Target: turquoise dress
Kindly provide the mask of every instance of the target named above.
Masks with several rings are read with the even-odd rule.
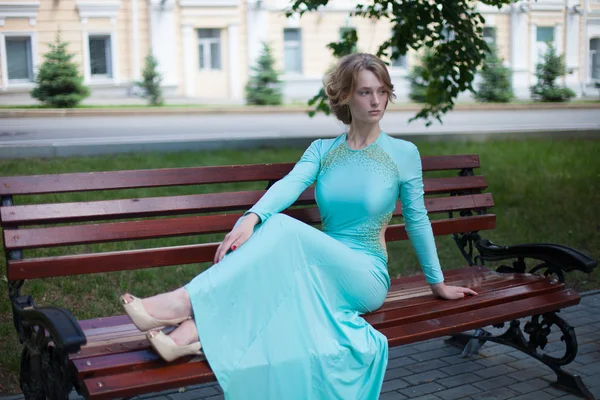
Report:
[[[380,240],[382,228],[389,222],[398,199],[402,201],[406,228],[428,283],[443,282],[430,222],[424,205],[421,163],[418,149],[409,142],[393,138],[381,132],[376,141],[361,150],[352,150],[346,143],[346,133],[333,139],[316,140],[308,148],[290,173],[272,186],[250,210],[261,218],[247,242],[195,278],[185,286],[190,296],[199,337],[207,359],[228,400],[289,400],[378,399],[387,365],[388,345],[386,337],[366,322],[360,315],[376,310],[383,304],[390,285],[386,251]],[[322,219],[322,230],[280,213],[294,202],[303,191],[314,182],[316,200]]]

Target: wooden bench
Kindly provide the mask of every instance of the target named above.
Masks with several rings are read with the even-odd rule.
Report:
[[[125,315],[105,316],[87,320],[77,320],[70,311],[45,304],[37,307],[31,297],[21,293],[25,280],[212,262],[217,242],[170,246],[159,245],[131,250],[93,252],[84,246],[99,243],[228,232],[240,215],[260,198],[265,189],[218,193],[203,193],[204,185],[234,182],[273,182],[283,177],[294,165],[286,164],[226,166],[5,177],[0,177],[1,219],[6,256],[9,293],[18,337],[23,344],[20,382],[27,399],[49,398],[66,399],[73,388],[88,399],[121,398],[215,380],[208,363],[200,358],[182,358],[168,365],[154,353],[143,336]],[[561,309],[577,304],[581,296],[564,285],[564,272],[579,270],[589,273],[596,264],[594,260],[572,249],[557,245],[524,245],[500,247],[480,238],[480,232],[495,227],[496,216],[489,211],[495,204],[483,176],[473,174],[481,164],[477,155],[422,157],[425,174],[426,206],[431,216],[435,235],[452,235],[469,266],[445,271],[447,283],[472,287],[480,295],[455,301],[446,301],[433,297],[422,275],[394,279],[387,299],[382,308],[364,317],[388,338],[391,347],[449,335],[462,345],[471,340],[499,342],[520,349],[546,364],[556,372],[558,385],[582,397],[593,398],[580,379],[560,369],[576,357],[577,343],[573,328],[555,314]],[[79,202],[70,200],[59,202],[53,196],[46,204],[32,204],[30,195],[172,186],[195,185],[187,195],[121,199]],[[318,225],[321,219],[314,203],[314,190],[310,187],[286,213],[308,223]],[[565,340],[565,355],[560,359],[541,354],[550,328],[561,330]],[[403,224],[393,223],[387,229],[386,238],[388,242],[408,239]],[[502,337],[466,331],[510,322]],[[60,255],[23,257],[33,249],[45,249],[60,246],[64,251]],[[500,267],[500,272],[482,266],[484,262],[513,259],[514,263]],[[454,170],[451,177],[428,177],[430,171]],[[526,272],[525,258],[537,259],[534,274]],[[523,329],[530,335],[524,337],[518,319],[532,317]],[[400,216],[402,211],[399,203],[394,216]],[[456,264],[465,263],[457,256]],[[120,289],[115,287],[115,300]],[[439,214],[448,218],[433,218]]]

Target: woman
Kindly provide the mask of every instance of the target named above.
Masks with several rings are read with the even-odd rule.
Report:
[[[349,129],[335,139],[314,140],[288,175],[273,185],[255,205],[243,215],[217,249],[213,266],[179,289],[142,300],[127,294],[121,298],[126,311],[141,331],[148,331],[149,342],[167,362],[186,354],[204,353],[228,399],[378,399],[387,364],[388,340],[359,315],[379,309],[383,303],[390,285],[384,236],[398,197],[402,202],[406,229],[433,293],[445,299],[457,299],[476,292],[466,288],[445,285],[436,250],[430,222],[424,205],[421,163],[417,148],[411,143],[390,137],[380,130],[379,123],[393,94],[393,87],[385,63],[370,54],[355,54],[342,58],[334,71],[328,74],[324,82],[332,111]],[[278,212],[290,206],[307,187],[316,181],[315,195],[322,219],[322,231]],[[169,335],[151,329],[166,325],[180,325]]]

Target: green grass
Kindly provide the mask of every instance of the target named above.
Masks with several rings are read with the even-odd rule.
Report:
[[[483,167],[479,172],[486,177],[497,206],[491,210],[497,215],[497,228],[481,235],[499,244],[514,244],[528,242],[550,242],[568,245],[600,260],[600,160],[600,140],[547,140],[540,139],[473,142],[417,142],[422,155],[464,154],[479,153]],[[143,297],[178,287],[206,268],[206,264],[171,267],[66,278],[56,278],[26,282],[23,293],[32,295],[38,305],[52,305],[66,307],[79,319],[119,314],[118,295],[127,290]],[[260,149],[252,151],[187,152],[164,154],[130,154],[110,156],[15,160],[0,160],[0,171],[5,175],[95,171],[296,161],[303,149]],[[33,202],[77,201],[152,196],[161,196],[229,190],[255,189],[265,187],[262,183],[114,191],[80,194],[67,194],[15,199],[17,204]],[[13,326],[8,297],[5,293],[0,298],[0,376],[0,394],[18,391],[19,348]],[[77,252],[104,251],[156,246],[165,246],[221,240],[222,235],[210,235],[202,237],[173,238],[76,247],[67,250]],[[409,242],[389,244],[391,276],[399,276],[420,273],[416,258]],[[465,265],[450,237],[439,237],[437,241],[440,258],[445,270]],[[591,274],[573,273],[567,276],[568,284],[579,290],[600,289],[600,272],[596,271]],[[53,256],[65,250],[58,248],[40,251],[26,251],[25,256]],[[6,266],[0,257],[0,280],[6,280]],[[433,220],[445,215],[431,215]]]

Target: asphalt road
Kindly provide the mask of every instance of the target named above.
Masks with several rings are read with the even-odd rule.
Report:
[[[307,139],[337,136],[346,129],[331,116],[317,115],[313,119],[302,113],[272,114],[163,115],[157,116],[92,116],[35,118],[10,118],[0,119],[0,158],[41,155],[98,154],[119,151],[142,150],[142,145],[168,144],[175,150],[177,144],[187,149],[193,143],[205,143],[205,147],[234,146],[239,144],[275,142],[279,139]],[[390,112],[385,115],[381,124],[383,130],[389,134],[402,137],[434,135],[539,134],[581,132],[591,135],[600,135],[600,109],[556,109],[554,110],[454,111],[444,116],[442,125],[436,121],[432,126],[426,127],[423,120],[408,122],[415,112]]]

